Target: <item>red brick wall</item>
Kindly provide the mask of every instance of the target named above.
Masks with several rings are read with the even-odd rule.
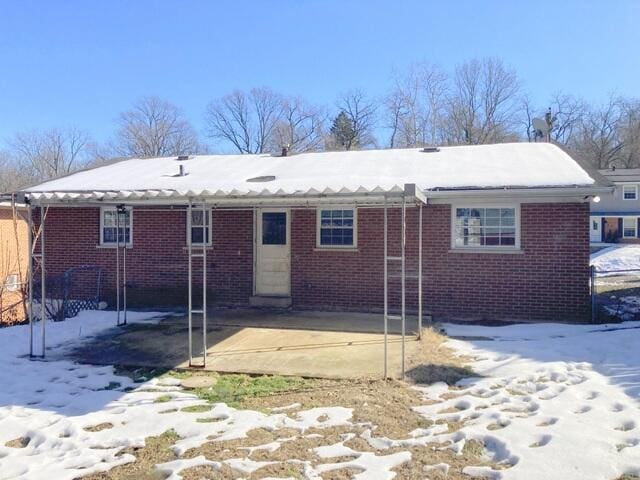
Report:
[[[187,279],[186,216],[184,211],[174,211],[133,208],[133,244],[126,252],[128,295],[128,301],[130,306],[147,305],[153,306],[174,305],[185,305],[187,301]],[[105,297],[112,302],[116,273],[116,251],[112,248],[100,246],[100,208],[50,208],[46,218],[45,237],[45,257],[48,274],[60,274],[70,267],[89,264],[103,267],[106,274],[104,285]],[[253,244],[252,224],[253,215],[251,211],[213,211],[213,248],[207,250],[207,283],[211,301],[223,304],[245,304],[252,292]],[[201,281],[201,259],[195,258],[194,263],[194,299],[198,298],[197,286]],[[214,228],[222,223],[225,228]]]
[[[423,288],[425,309],[437,318],[543,320],[567,321],[587,320],[589,312],[588,264],[589,260],[589,205],[576,204],[523,204],[521,208],[521,254],[467,253],[451,253],[451,205],[428,205],[423,211]],[[359,209],[358,252],[319,251],[315,249],[315,210],[294,210],[292,234],[292,287],[294,306],[305,308],[347,308],[355,310],[381,310],[383,305],[383,217],[380,209]],[[407,209],[407,275],[414,278],[417,274],[417,210]],[[390,210],[389,227],[389,255],[399,255],[399,209]],[[417,280],[410,277],[407,281],[407,307],[415,310],[417,303]],[[400,305],[400,281],[396,277],[390,284],[390,308],[397,310]],[[400,263],[394,263],[390,270],[392,274],[400,275]]]
[[[588,272],[589,250],[589,205],[576,204],[523,204],[521,208],[521,254],[450,253],[451,217],[449,205],[430,205],[424,208],[424,309],[439,319],[449,318],[574,321],[587,319],[589,309]],[[316,249],[316,209],[292,210],[291,252],[292,256],[292,295],[294,308],[343,309],[362,311],[378,311],[382,309],[383,279],[382,209],[360,208],[358,212],[358,251],[324,251]],[[130,305],[185,304],[187,279],[186,231],[184,211],[133,209],[133,247],[127,250]],[[213,211],[213,248],[208,251],[208,276],[209,298],[217,303],[246,304],[252,291],[253,274],[252,211]],[[96,264],[106,268],[106,293],[112,292],[115,278],[115,253],[113,249],[99,247],[99,208],[52,209],[47,218],[46,257],[49,273],[60,273],[73,265]],[[415,310],[417,294],[417,210],[408,208],[407,229],[407,276],[407,307]],[[399,255],[399,208],[389,211],[389,255]],[[390,283],[390,305],[393,310],[400,306],[399,262],[389,270],[396,276]],[[196,280],[200,269],[194,268]]]

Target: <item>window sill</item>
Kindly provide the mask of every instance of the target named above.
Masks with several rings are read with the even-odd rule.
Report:
[[[456,253],[479,254],[524,254],[524,250],[520,249],[501,249],[497,248],[493,249],[483,248],[453,248],[448,251],[448,253]]]
[[[203,246],[201,245],[197,245],[193,244],[191,248],[194,250],[202,250],[203,248]],[[213,246],[211,245],[206,245],[205,249],[208,250],[213,250]],[[183,246],[182,249],[184,251],[188,251],[189,249],[189,247],[187,246]]]
[[[114,249],[118,248],[118,246],[114,244],[100,244],[96,245],[97,250],[98,249]],[[131,249],[133,245],[129,244],[127,245],[120,245],[120,248],[124,248]]]
[[[316,252],[349,252],[354,253],[359,251],[358,247],[331,247],[327,246],[325,247],[315,247],[314,250]]]

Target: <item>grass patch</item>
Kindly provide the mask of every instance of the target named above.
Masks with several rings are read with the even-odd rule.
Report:
[[[211,406],[209,405],[194,405],[192,406],[185,407],[180,410],[180,411],[190,413],[199,413],[206,412],[211,410]]]
[[[216,403],[221,402],[237,408],[242,405],[243,401],[250,398],[263,397],[278,394],[303,390],[313,388],[316,383],[316,380],[309,380],[298,377],[268,376],[261,376],[237,375],[233,374],[217,376],[217,383],[211,387],[205,388],[195,389],[191,391],[200,398],[211,403]]]
[[[469,456],[475,458],[481,458],[484,452],[484,446],[482,442],[474,439],[466,441],[463,447],[462,452],[464,455]]]
[[[223,420],[222,418],[208,417],[206,418],[197,418],[196,421],[198,423],[214,423]]]
[[[322,383],[320,380],[306,379],[299,377],[271,376],[264,375],[256,376],[237,374],[228,374],[222,375],[212,372],[197,372],[140,368],[132,369],[120,369],[119,374],[130,376],[135,381],[140,378],[147,380],[155,376],[165,376],[180,379],[190,378],[194,376],[215,376],[216,382],[213,386],[204,388],[197,388],[189,391],[205,401],[212,403],[225,403],[235,408],[241,407],[243,401],[247,399],[308,390],[313,388]],[[199,412],[208,411],[211,407],[201,405],[183,408],[182,411],[193,412]],[[157,397],[153,402],[158,403],[168,402],[173,398],[166,394]]]

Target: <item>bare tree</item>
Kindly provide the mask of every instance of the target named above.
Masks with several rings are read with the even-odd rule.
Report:
[[[205,120],[207,134],[212,138],[230,143],[240,153],[266,153],[273,145],[273,136],[277,126],[283,119],[284,104],[282,96],[267,88],[254,88],[248,94],[242,91],[237,90],[209,104],[206,111]]]
[[[566,145],[571,145],[574,135],[577,131],[581,122],[582,122],[587,111],[587,105],[583,100],[571,95],[560,93],[555,93],[551,98],[549,107],[553,116],[555,117],[551,131],[551,137],[553,141]]]
[[[19,165],[17,161],[9,152],[0,150],[0,193],[6,193],[14,191],[21,187],[33,182],[27,171]]]
[[[282,101],[282,111],[280,119],[277,121],[273,132],[272,145],[272,150],[276,151],[283,146],[289,146],[291,152],[319,151],[323,146],[325,135],[325,116],[321,109],[308,103],[299,97],[285,98]]]
[[[15,134],[9,143],[12,150],[15,164],[22,170],[23,178],[29,181],[41,181],[69,173],[78,168],[82,167],[86,161],[86,148],[89,141],[89,135],[76,128],[69,128],[63,129],[54,128],[47,130],[32,130]]]
[[[525,94],[521,99],[521,122],[523,126],[525,131],[526,137],[529,142],[536,141],[536,134],[535,129],[533,126],[533,120],[536,116],[536,109],[531,100],[529,96]]]
[[[640,100],[630,99],[628,100],[621,100],[621,113],[617,128],[617,132],[619,140],[622,146],[618,154],[618,164],[626,168],[640,167]]]
[[[600,169],[607,168],[619,159],[620,153],[624,146],[618,134],[618,128],[620,124],[622,102],[619,98],[611,96],[606,104],[600,107],[589,109],[580,125],[573,144],[574,149],[584,158]]]
[[[360,89],[355,89],[342,94],[339,98],[337,104],[340,113],[346,115],[351,127],[351,133],[350,138],[346,138],[337,146],[335,141],[329,139],[328,143],[330,148],[341,148],[347,150],[376,146],[375,129],[377,120],[376,116],[377,104],[371,99]]]
[[[169,102],[154,96],[141,98],[128,110],[119,115],[118,124],[119,128],[114,143],[114,151],[123,156],[146,157],[153,157],[168,156],[198,153],[199,146],[197,134],[190,123],[184,116],[180,108]]]
[[[385,116],[385,127],[390,129],[389,146],[390,148],[394,148],[401,143],[402,130],[404,122],[408,109],[406,104],[404,92],[397,86],[384,98]]]
[[[450,144],[476,144],[491,143],[512,140],[518,137],[517,132],[518,115],[521,105],[521,96],[520,85],[514,70],[507,68],[499,58],[486,58],[481,60],[475,59],[464,63],[456,67],[451,91],[447,104],[447,139]]]
[[[439,144],[442,138],[441,132],[443,123],[448,77],[439,67],[426,63],[419,63],[411,66],[405,76],[396,76],[394,88],[385,100],[387,127],[391,129],[390,144],[392,148],[396,146],[406,147],[429,144]]]

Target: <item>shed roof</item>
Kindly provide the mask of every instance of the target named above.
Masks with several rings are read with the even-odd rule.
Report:
[[[597,175],[589,172],[562,149],[550,143],[507,143],[487,145],[440,147],[438,151],[426,152],[419,148],[310,153],[305,153],[283,157],[268,155],[199,155],[180,161],[175,157],[124,160],[108,165],[79,172],[26,189],[25,193],[34,198],[138,198],[151,196],[170,197],[204,196],[219,197],[360,194],[402,191],[405,184],[412,183],[424,191],[441,190],[476,190],[506,188],[594,187],[598,185]],[[179,176],[180,164],[184,167],[185,176]]]

